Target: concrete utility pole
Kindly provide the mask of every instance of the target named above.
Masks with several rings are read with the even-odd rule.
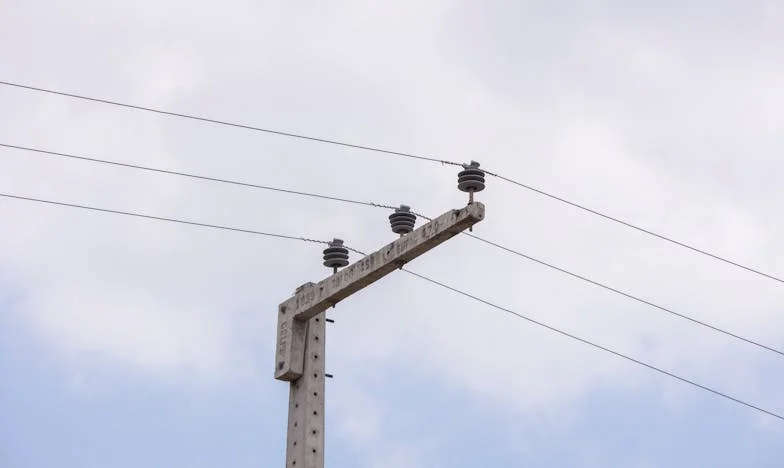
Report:
[[[290,382],[290,392],[286,463],[286,468],[324,468],[324,424],[325,332],[326,310],[345,298],[382,278],[393,271],[484,219],[485,206],[477,202],[458,210],[451,210],[413,231],[401,234],[400,238],[318,283],[307,283],[298,288],[293,296],[280,304],[278,315],[275,379]],[[484,188],[484,173],[481,173],[481,187],[478,181],[460,189],[471,194]],[[460,174],[463,180],[480,172],[476,162]],[[401,207],[401,211],[408,212],[408,207]]]

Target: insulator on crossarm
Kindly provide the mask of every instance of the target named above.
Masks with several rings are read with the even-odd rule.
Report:
[[[463,164],[464,170],[459,172],[458,177],[458,190],[469,193],[469,203],[473,203],[473,193],[484,190],[485,186],[485,172],[479,169],[480,164],[474,160],[469,164]]]
[[[401,205],[399,209],[398,207],[393,214],[389,215],[389,219],[391,226],[393,232],[402,236],[413,231],[416,223],[416,215],[410,211],[410,207],[406,205]]]
[[[348,249],[343,246],[343,240],[339,239],[335,239],[329,243],[329,247],[324,250],[323,253],[324,266],[331,268],[336,272],[338,268],[348,266],[349,253]]]

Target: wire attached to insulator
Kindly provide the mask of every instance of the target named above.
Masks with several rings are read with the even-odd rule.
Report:
[[[474,193],[485,189],[485,173],[483,170],[479,169],[480,163],[472,160],[469,164],[463,164],[462,166],[465,170],[458,172],[458,190],[469,193],[469,205],[474,203]],[[472,226],[469,227],[469,231],[473,231]]]
[[[323,265],[329,268],[333,268],[333,273],[337,272],[338,268],[347,266],[349,263],[349,252],[347,248],[343,246],[344,241],[340,239],[333,239],[333,241],[329,243],[329,247],[323,251]]]
[[[392,231],[402,237],[407,234],[413,231],[416,223],[416,215],[412,213],[410,207],[406,205],[402,205],[398,208],[396,208],[393,214],[389,215],[389,219]]]
[[[485,186],[485,173],[483,170],[479,169],[480,163],[471,160],[471,164],[462,164],[464,170],[459,172],[458,177],[458,189],[469,194],[469,204],[472,204],[474,200],[473,198],[474,192],[478,192],[484,190]]]

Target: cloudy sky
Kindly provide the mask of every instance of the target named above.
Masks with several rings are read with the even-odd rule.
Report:
[[[492,170],[781,277],[784,273],[782,161],[784,113],[784,6],[778,1],[402,1],[278,2],[231,0],[218,3],[140,0],[135,2],[0,0],[0,80],[464,162],[476,160]],[[288,386],[272,378],[276,307],[302,283],[325,278],[320,245],[92,212],[0,198],[0,466],[12,468],[283,467]],[[779,467],[784,456],[784,422],[586,346],[400,272],[335,307],[328,337],[327,466],[351,468],[518,466],[547,467]],[[0,142],[393,205],[404,203],[432,216],[465,204],[453,167],[214,125],[0,86]],[[784,413],[784,359],[462,236],[411,263],[411,269],[779,414]],[[784,285],[665,243],[493,178],[479,197],[488,212],[475,234],[781,350],[784,346]],[[394,239],[385,210],[175,177],[0,148],[0,192],[318,239],[342,238],[354,247],[369,252]]]

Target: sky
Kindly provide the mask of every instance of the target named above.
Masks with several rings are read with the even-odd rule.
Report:
[[[478,161],[489,170],[780,277],[784,276],[782,196],[784,101],[784,5],[774,1],[418,1],[250,2],[0,0],[0,80],[459,162]],[[321,261],[322,245],[53,206],[0,198],[0,466],[8,468],[283,467],[288,386],[273,379],[276,308],[301,284],[329,276]],[[398,272],[331,308],[327,347],[326,466],[349,468],[389,468],[505,466],[548,467],[779,467],[784,456],[784,422]],[[431,217],[466,204],[467,196],[456,189],[457,167],[160,115],[0,85],[0,142],[389,205],[405,204]],[[784,358],[460,235],[408,265],[412,270],[778,414],[784,413]],[[474,234],[766,345],[784,350],[784,285],[670,244],[489,176],[486,190],[476,196],[488,210]],[[0,148],[0,192],[9,194],[324,240],[338,237],[359,250],[372,251],[395,239],[387,223],[388,210],[189,179]]]

